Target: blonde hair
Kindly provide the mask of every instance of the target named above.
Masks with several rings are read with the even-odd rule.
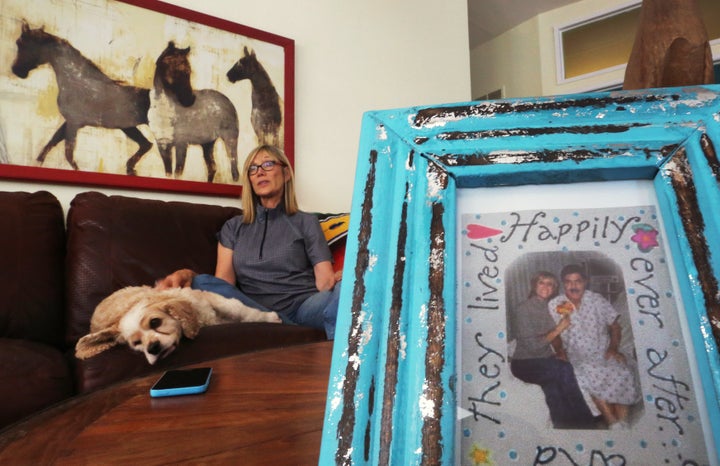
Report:
[[[288,171],[289,176],[284,185],[284,202],[285,210],[288,215],[293,215],[299,211],[298,204],[296,198],[294,184],[294,174],[288,158],[280,148],[270,145],[260,145],[252,150],[248,154],[243,167],[242,178],[243,194],[241,198],[241,205],[243,212],[243,223],[248,224],[253,223],[256,217],[256,206],[259,201],[257,196],[252,189],[249,173],[249,168],[257,154],[264,151],[273,159],[282,165],[280,168]]]
[[[550,299],[558,295],[559,286],[559,282],[556,276],[550,272],[544,271],[540,271],[535,274],[531,279],[531,287],[528,298],[531,298],[536,295],[537,284],[541,281],[539,280],[548,279],[552,280],[553,284],[553,290]]]

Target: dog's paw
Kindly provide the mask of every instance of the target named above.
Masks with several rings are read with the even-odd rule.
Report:
[[[271,311],[269,312],[265,312],[266,322],[275,323],[282,323],[282,320],[276,312]]]

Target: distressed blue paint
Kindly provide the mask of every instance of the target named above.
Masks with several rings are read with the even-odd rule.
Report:
[[[363,120],[340,307],[319,464],[455,464],[455,212],[456,188],[653,178],[680,282],[680,290],[701,371],[701,379],[716,445],[720,445],[720,358],[709,315],[720,315],[720,297],[702,294],[720,281],[720,253],[711,254],[720,244],[720,216],[714,214],[720,203],[717,160],[708,159],[708,143],[720,150],[720,86],[700,86],[692,88],[603,93],[419,107],[366,113]],[[675,164],[687,157],[700,218],[695,220],[679,217],[679,202]],[[698,245],[707,248],[707,254],[698,255]],[[445,243],[436,241],[440,230]]]

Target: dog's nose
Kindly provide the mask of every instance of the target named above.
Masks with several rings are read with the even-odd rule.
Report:
[[[160,343],[158,342],[152,342],[148,347],[147,353],[154,355],[158,355],[161,352],[162,348]]]

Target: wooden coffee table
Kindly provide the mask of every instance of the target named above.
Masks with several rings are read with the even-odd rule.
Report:
[[[244,354],[212,361],[195,366],[212,366],[213,374],[209,389],[205,394],[163,398],[151,398],[148,391],[159,375],[140,378],[72,399],[28,419],[0,433],[0,464],[142,464],[218,463],[252,465],[257,464],[310,465],[318,462],[332,349],[332,342],[322,342]]]

